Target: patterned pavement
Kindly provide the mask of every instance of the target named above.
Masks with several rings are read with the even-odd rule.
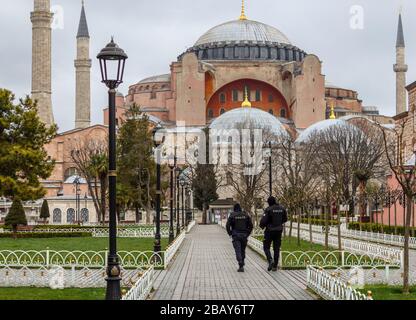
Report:
[[[280,271],[272,273],[266,271],[266,262],[257,254],[247,248],[246,273],[237,273],[238,266],[236,262],[233,248],[230,240],[222,228],[216,225],[196,226],[187,237],[177,256],[168,270],[158,272],[155,284],[155,290],[150,298],[154,300],[278,300],[311,300],[316,298],[306,290],[306,270],[292,271]]]

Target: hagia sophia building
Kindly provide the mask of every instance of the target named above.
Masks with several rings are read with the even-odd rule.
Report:
[[[298,134],[312,125],[329,118],[331,111],[339,118],[346,116],[362,116],[386,124],[394,124],[393,118],[379,115],[377,107],[364,105],[356,90],[330,84],[322,73],[322,62],[318,56],[306,52],[297,46],[295,38],[291,40],[275,27],[249,19],[246,15],[243,1],[240,16],[236,19],[216,26],[206,32],[185,52],[179,52],[177,60],[166,66],[167,74],[152,76],[130,85],[127,94],[117,93],[117,122],[121,122],[128,107],[133,103],[140,105],[143,112],[149,115],[150,121],[162,123],[166,128],[174,128],[178,122],[185,122],[187,127],[205,127],[227,112],[241,107],[246,92],[252,107],[263,111],[274,117],[286,128]],[[72,130],[60,133],[46,148],[49,154],[57,163],[50,178],[42,183],[46,188],[51,210],[54,214],[52,223],[66,223],[71,222],[75,199],[74,177],[78,174],[70,155],[76,143],[84,139],[104,139],[107,133],[108,109],[104,109],[104,123],[90,126],[91,97],[90,92],[90,71],[92,63],[89,47],[90,40],[86,9],[83,2],[77,36],[77,56],[75,61],[76,87],[75,123]],[[38,101],[40,118],[48,124],[53,123],[51,95],[51,24],[50,0],[34,0],[34,9],[31,15],[33,30],[32,76],[32,97]],[[406,106],[406,71],[402,20],[400,16],[397,44],[397,62],[395,66],[397,77],[397,113],[405,112]],[[80,189],[82,207],[87,210],[91,221],[96,216],[87,185],[81,181]]]

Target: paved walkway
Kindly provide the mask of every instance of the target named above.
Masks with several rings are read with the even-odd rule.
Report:
[[[187,237],[177,256],[168,269],[158,273],[155,283],[155,291],[150,298],[154,300],[309,300],[317,299],[306,290],[306,271],[281,271],[270,273],[265,270],[267,264],[259,255],[247,248],[246,273],[237,273],[237,264],[235,260],[234,251],[230,240],[222,228],[215,225],[209,226],[196,226]]]

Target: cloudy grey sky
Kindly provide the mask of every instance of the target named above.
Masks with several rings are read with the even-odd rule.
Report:
[[[256,0],[246,0],[246,13],[249,19],[256,20],[276,27],[288,36],[292,43],[310,53],[317,54],[323,62],[323,72],[331,83],[357,90],[365,105],[377,105],[383,114],[392,115],[395,109],[395,77],[392,67],[395,60],[395,44],[399,6],[403,4],[403,14],[409,69],[407,83],[416,81],[416,40],[412,36],[416,27],[416,1],[412,0]],[[126,69],[125,82],[120,89],[123,93],[127,92],[128,86],[147,76],[169,72],[169,65],[207,30],[216,25],[239,17],[240,0],[171,0],[85,0],[91,39],[91,56],[93,60],[92,77],[92,123],[102,123],[102,109],[106,102],[106,90],[100,82],[98,65],[95,57],[97,53],[108,41],[113,34],[117,42],[129,55]],[[12,0],[8,6],[3,5],[0,14],[0,30],[2,37],[0,48],[0,86],[14,91],[18,97],[30,93],[31,83],[31,25],[29,16],[33,6],[33,0]],[[63,8],[63,29],[54,29],[53,34],[53,104],[55,119],[61,131],[74,128],[75,85],[74,60],[76,51],[75,40],[80,12],[81,0],[52,0],[52,4]],[[364,28],[359,30],[350,28],[351,8],[356,4],[364,9]]]

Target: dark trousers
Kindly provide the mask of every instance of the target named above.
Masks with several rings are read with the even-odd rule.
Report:
[[[277,267],[279,262],[280,251],[281,245],[282,231],[271,231],[267,232],[266,230],[265,235],[265,237],[263,243],[264,251],[266,256],[269,263],[274,261],[274,266]],[[271,246],[273,243],[274,259],[272,258],[271,251]]]
[[[236,258],[240,266],[244,266],[245,264],[246,250],[248,240],[248,236],[245,234],[236,234],[232,236],[233,241],[233,245],[235,250],[236,256]]]

